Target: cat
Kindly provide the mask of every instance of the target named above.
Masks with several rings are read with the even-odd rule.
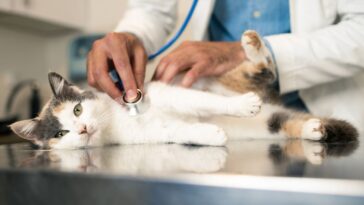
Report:
[[[350,141],[356,139],[358,135],[357,130],[349,123],[343,120],[314,116],[308,113],[299,112],[283,107],[279,102],[279,97],[273,85],[277,77],[272,56],[259,35],[254,31],[245,31],[242,37],[241,43],[248,59],[237,67],[219,77],[201,79],[190,89],[169,85],[159,82],[151,82],[146,85],[144,96],[149,105],[149,109],[137,116],[129,116],[126,107],[118,103],[105,94],[94,91],[85,91],[70,83],[57,73],[52,72],[48,74],[50,86],[54,95],[44,107],[38,117],[13,123],[10,127],[15,133],[41,147],[52,149],[61,149],[100,146],[111,144],[173,143],[218,146],[224,146],[227,139],[255,138],[297,138],[318,141]]]

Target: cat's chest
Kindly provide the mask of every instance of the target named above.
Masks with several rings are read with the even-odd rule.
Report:
[[[115,118],[114,122],[112,122],[115,133],[119,133],[122,136],[133,136],[137,137],[140,136],[144,136],[150,132],[158,132],[162,133],[168,128],[168,124],[170,124],[175,119],[171,115],[164,112],[158,111],[158,108],[149,107],[146,111],[135,116],[125,115]]]

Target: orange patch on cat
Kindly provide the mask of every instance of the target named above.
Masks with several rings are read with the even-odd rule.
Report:
[[[251,77],[256,74],[260,73],[265,67],[263,63],[256,65],[249,61],[246,61],[241,64],[218,78],[218,81],[226,87],[234,91],[241,93],[245,93],[249,91],[255,91],[250,81],[249,77]],[[246,75],[250,76],[248,77],[248,79]]]
[[[61,104],[57,106],[53,109],[53,113],[56,114],[57,114],[64,109],[64,104]]]
[[[226,87],[236,92],[243,93],[247,92],[250,89],[248,88],[249,82],[244,75],[244,69],[246,69],[244,65],[247,63],[242,63],[241,65],[226,73],[220,77],[218,79],[219,82]]]
[[[283,126],[283,130],[289,138],[301,138],[301,133],[303,125],[307,120],[311,118],[311,115],[303,114],[297,114],[297,112],[293,118],[288,120]]]
[[[302,127],[305,121],[300,119],[292,119],[285,122],[285,124],[283,126],[283,130],[287,135],[288,137],[293,138],[300,138],[301,136]]]
[[[259,63],[259,64],[253,66],[253,65],[249,67],[251,69],[247,71],[251,72],[249,73],[252,77],[252,75],[261,73],[263,69],[268,68],[268,66],[263,63]]]

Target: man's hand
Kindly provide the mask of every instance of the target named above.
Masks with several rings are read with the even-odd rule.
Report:
[[[92,86],[107,93],[109,95],[114,99],[119,98],[122,94],[112,81],[108,74],[109,70],[108,60],[110,60],[114,63],[116,70],[123,82],[124,88],[127,94],[127,99],[132,100],[137,96],[136,88],[143,89],[145,70],[147,59],[146,52],[142,44],[135,35],[128,33],[117,33],[113,32],[106,35],[105,37],[94,42],[91,50],[88,55],[87,64],[87,69],[88,83]]]
[[[175,76],[179,73],[187,70],[187,71],[181,83],[185,87],[190,87],[199,77],[208,76],[220,75],[231,69],[234,68],[246,59],[245,54],[239,42],[187,42],[189,41],[183,43],[173,51],[162,59],[157,67],[157,69],[154,78],[157,80],[168,83],[172,81]]]

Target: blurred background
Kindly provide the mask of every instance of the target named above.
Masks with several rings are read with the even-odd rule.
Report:
[[[107,0],[103,1],[97,0],[0,0],[0,122],[4,125],[15,118],[22,119],[34,116],[51,95],[48,84],[47,73],[51,71],[57,72],[74,82],[86,86],[86,57],[93,41],[107,33],[113,31],[127,7],[127,0]],[[179,2],[179,22],[183,20],[191,3],[191,0]],[[7,130],[4,126],[0,128],[0,134],[6,134]],[[153,68],[158,59],[148,65],[150,71]],[[188,28],[180,40],[188,38]]]

